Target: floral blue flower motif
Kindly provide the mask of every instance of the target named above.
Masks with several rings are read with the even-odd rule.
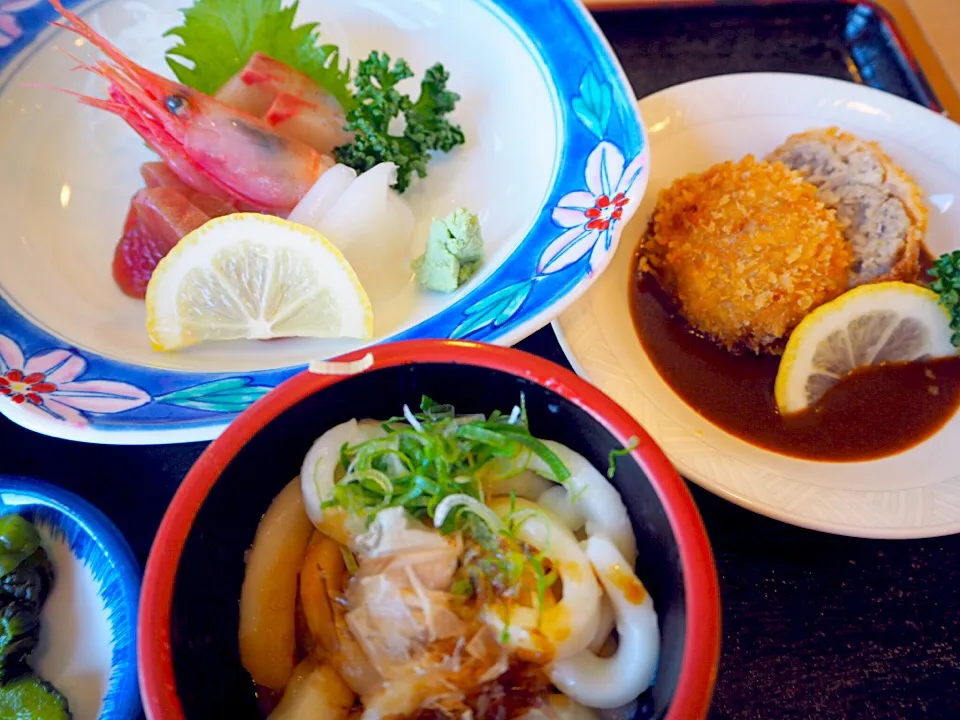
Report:
[[[589,155],[585,170],[585,189],[569,193],[562,198],[552,212],[553,222],[566,230],[548,246],[538,261],[535,273],[531,279],[512,284],[473,304],[464,311],[464,318],[451,334],[454,339],[463,338],[488,327],[500,327],[518,312],[529,297],[536,283],[571,266],[589,255],[589,272],[600,266],[604,255],[612,251],[613,232],[623,217],[625,207],[632,201],[631,190],[642,173],[644,157],[642,153],[627,164],[622,152],[612,143],[603,141]]]
[[[273,388],[260,385],[254,385],[251,377],[230,377],[216,380],[162,395],[155,398],[155,402],[204,411],[222,413],[240,413],[269,392]]]
[[[642,172],[644,155],[640,154],[627,164],[621,151],[612,143],[604,141],[599,144],[589,156],[585,171],[586,190],[580,190],[567,194],[559,201],[552,214],[554,223],[567,230],[547,247],[538,262],[537,271],[542,274],[551,274],[563,270],[589,254],[591,270],[599,266],[602,256],[611,250],[614,229],[623,216],[625,206],[631,202],[630,191]]]
[[[0,48],[8,47],[18,40],[22,33],[22,28],[15,14],[31,8],[47,0],[0,0]]]
[[[572,104],[574,112],[581,121],[597,138],[602,140],[605,136],[612,110],[612,92],[608,83],[600,82],[592,70],[588,68],[583,76],[579,87],[580,95],[574,98]]]
[[[479,331],[489,326],[496,328],[501,326],[517,313],[528,297],[538,279],[536,277],[506,287],[472,305],[464,312],[465,318],[453,331],[451,335],[451,339],[460,339]]]
[[[602,140],[606,134],[611,112],[613,108],[613,94],[608,83],[600,82],[588,67],[580,82],[580,94],[573,99],[573,111],[590,132],[597,136],[597,140]]]
[[[152,397],[141,388],[125,383],[106,380],[77,380],[87,369],[87,361],[76,352],[63,349],[53,349],[25,358],[20,346],[9,337],[0,334],[0,396],[29,412],[46,416],[76,426],[88,425],[87,414],[114,414],[134,409],[150,402]]]

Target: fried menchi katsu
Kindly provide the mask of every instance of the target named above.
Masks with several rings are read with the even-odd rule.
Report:
[[[843,233],[851,248],[853,255],[850,272],[850,287],[890,280],[917,281],[920,270],[919,255],[927,224],[927,211],[922,199],[922,192],[912,178],[875,143],[868,142],[834,128],[812,130],[794,135],[767,157],[768,161],[780,161],[800,173],[805,180],[818,188],[821,201],[836,212]]]
[[[846,291],[852,256],[834,212],[819,199],[817,188],[783,164],[757,161],[751,154],[739,161],[720,163],[705,172],[683,177],[661,192],[648,235],[641,244],[640,270],[652,272],[667,292],[673,296],[690,327],[728,349],[779,354],[789,333],[810,311]]]

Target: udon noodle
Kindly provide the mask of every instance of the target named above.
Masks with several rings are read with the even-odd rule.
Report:
[[[351,420],[328,430],[310,447],[298,477],[277,496],[260,523],[248,559],[241,600],[240,657],[266,702],[264,714],[275,720],[497,719],[564,720],[632,717],[637,698],[653,683],[659,654],[659,629],[652,601],[635,573],[636,540],[623,500],[605,476],[588,461],[565,445],[531,436],[523,406],[506,415],[456,417],[452,408],[425,399],[421,409],[383,422]]]

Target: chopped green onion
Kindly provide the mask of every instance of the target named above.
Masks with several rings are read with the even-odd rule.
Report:
[[[632,437],[625,448],[612,450],[609,454],[609,463],[607,473],[608,479],[613,479],[616,471],[616,462],[618,458],[629,455],[632,451],[638,447],[639,443],[639,439],[636,437]]]

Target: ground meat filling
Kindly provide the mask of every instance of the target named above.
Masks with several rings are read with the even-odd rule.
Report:
[[[919,200],[919,191],[907,175],[876,146],[831,129],[795,135],[769,156],[768,160],[781,162],[798,172],[805,180],[818,188],[820,198],[826,206],[835,209],[844,235],[853,254],[850,270],[850,287],[883,280],[914,280],[918,269],[916,258],[925,221],[925,212]]]

